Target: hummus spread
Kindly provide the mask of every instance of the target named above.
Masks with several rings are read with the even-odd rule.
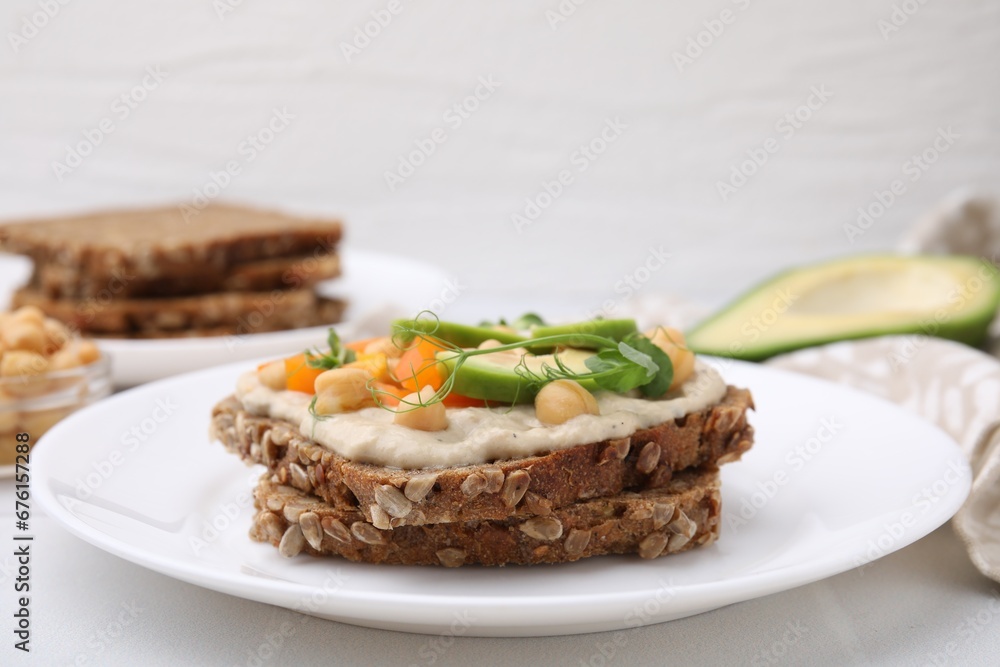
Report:
[[[448,408],[449,427],[445,430],[428,433],[393,424],[394,411],[376,407],[316,419],[308,411],[312,396],[300,392],[271,390],[259,382],[256,372],[248,372],[238,380],[237,396],[246,410],[256,415],[286,421],[297,425],[303,436],[350,460],[406,469],[445,467],[488,463],[497,460],[527,457],[584,444],[628,436],[635,432],[706,408],[723,399],[727,385],[716,371],[699,360],[694,374],[683,384],[661,399],[653,400],[607,392],[595,392],[601,415],[579,415],[560,425],[544,425],[536,419],[533,405],[490,408]]]

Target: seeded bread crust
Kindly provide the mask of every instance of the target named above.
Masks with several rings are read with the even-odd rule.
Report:
[[[315,495],[340,511],[357,508],[366,520],[380,528],[416,525],[505,519],[517,515],[540,515],[583,499],[612,496],[626,490],[656,489],[668,485],[675,471],[700,466],[713,466],[739,459],[753,444],[753,428],[747,423],[747,410],[753,408],[751,394],[746,390],[729,386],[723,400],[709,408],[618,439],[590,443],[541,455],[486,464],[438,469],[406,470],[349,461],[301,435],[295,425],[246,413],[234,396],[221,401],[213,410],[211,436],[248,463],[266,464],[278,482]]]
[[[190,267],[186,274],[174,276],[144,277],[115,270],[109,281],[96,280],[88,275],[80,275],[74,269],[58,264],[45,264],[36,266],[29,286],[40,296],[56,299],[123,299],[178,296],[232,291],[245,292],[269,291],[275,289],[299,289],[312,287],[318,282],[339,276],[341,272],[340,258],[325,251],[312,254],[250,261],[219,268],[210,265]]]
[[[108,211],[69,217],[9,223],[0,227],[0,250],[29,256],[37,266],[56,264],[64,266],[78,279],[84,276],[96,284],[105,285],[112,279],[114,270],[144,278],[185,275],[193,267],[213,267],[219,271],[234,263],[310,253],[317,248],[335,248],[342,235],[342,225],[338,220],[301,218],[278,212],[223,205],[210,205],[199,211],[193,207],[172,206],[158,208]]]
[[[718,471],[714,469],[678,473],[665,487],[576,502],[541,516],[378,529],[359,510],[334,507],[293,487],[280,485],[272,473],[265,473],[254,492],[257,510],[250,532],[252,539],[274,545],[282,556],[293,557],[304,552],[316,556],[339,556],[361,563],[458,566],[473,564],[488,565],[562,563],[598,555],[636,553],[643,558],[656,558],[713,543],[719,537],[721,506]]]
[[[87,334],[96,339],[129,339],[136,340],[159,339],[194,338],[228,336],[241,336],[250,334],[267,333],[301,328],[331,325],[340,322],[347,307],[347,302],[337,299],[319,298],[315,309],[297,319],[296,323],[289,325],[287,318],[270,318],[259,322],[255,319],[256,326],[252,326],[248,319],[244,318],[235,325],[174,330],[157,330],[153,329],[135,332],[127,332],[123,334],[103,333],[93,333]]]
[[[48,316],[55,318],[89,335],[145,338],[196,335],[214,330],[218,334],[255,333],[329,324],[339,321],[345,306],[342,301],[320,297],[311,290],[275,290],[268,292],[231,292],[182,297],[112,300],[89,299],[75,300],[50,299],[31,289],[23,288],[13,293],[12,307],[36,306]]]

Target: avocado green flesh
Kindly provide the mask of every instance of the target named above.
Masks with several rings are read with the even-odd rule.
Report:
[[[984,260],[953,256],[862,256],[790,270],[760,284],[687,333],[687,345],[696,352],[756,361],[794,350],[836,341],[892,334],[929,334],[975,345],[982,343],[1000,302],[1000,276],[996,267]]]
[[[468,397],[506,403],[532,403],[540,388],[519,375],[515,369],[520,363],[523,355],[525,365],[533,372],[542,375],[542,365],[557,367],[553,355],[526,355],[520,350],[469,357],[455,372],[455,352],[441,352],[438,356],[455,375],[453,391]],[[593,352],[568,348],[558,354],[562,363],[576,373],[589,373],[585,359],[593,356]],[[590,390],[595,390],[597,385],[588,379],[579,383]]]
[[[531,329],[531,339],[535,339],[559,335],[591,335],[605,337],[619,342],[623,340],[629,335],[637,332],[637,327],[634,319],[619,319],[615,320],[593,320],[571,324],[551,326],[538,326]],[[592,349],[592,344],[582,337],[578,339],[570,338],[562,344],[574,348]],[[536,354],[551,351],[555,346],[531,345],[529,341],[528,349]]]
[[[482,343],[489,339],[497,340],[504,344],[519,343],[525,340],[522,336],[505,330],[467,325],[444,321],[428,320],[398,320],[393,323],[393,330],[398,330],[397,327],[404,327],[408,329],[414,329],[461,347],[468,348],[478,347]]]

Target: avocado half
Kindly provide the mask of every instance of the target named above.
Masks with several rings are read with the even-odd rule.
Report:
[[[806,347],[844,340],[891,334],[925,334],[977,345],[981,344],[1000,303],[1000,274],[997,267],[985,259],[959,256],[859,256],[786,271],[758,285],[686,333],[687,344],[695,352],[755,361]]]

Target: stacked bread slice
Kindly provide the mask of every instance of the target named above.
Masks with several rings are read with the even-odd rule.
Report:
[[[56,219],[24,221],[0,225],[0,250],[25,255],[35,263],[30,283],[13,294],[14,307],[31,305],[91,336],[143,338],[256,333],[338,322],[345,306],[341,301],[318,296],[313,289],[318,282],[340,275],[338,247],[342,232],[340,221],[297,217],[281,213],[232,206],[210,205],[193,216],[176,207],[116,211]]]
[[[567,562],[594,555],[632,553],[649,559],[712,543],[719,535],[721,506],[718,465],[739,459],[753,444],[753,429],[746,418],[753,401],[748,391],[729,386],[722,400],[704,409],[618,439],[587,443],[523,458],[456,467],[409,470],[348,460],[300,433],[296,425],[247,412],[234,396],[223,400],[213,410],[211,435],[246,462],[267,466],[255,492],[257,512],[250,534],[255,540],[273,543],[282,555],[336,555],[359,562],[456,566],[466,564],[499,565]]]

